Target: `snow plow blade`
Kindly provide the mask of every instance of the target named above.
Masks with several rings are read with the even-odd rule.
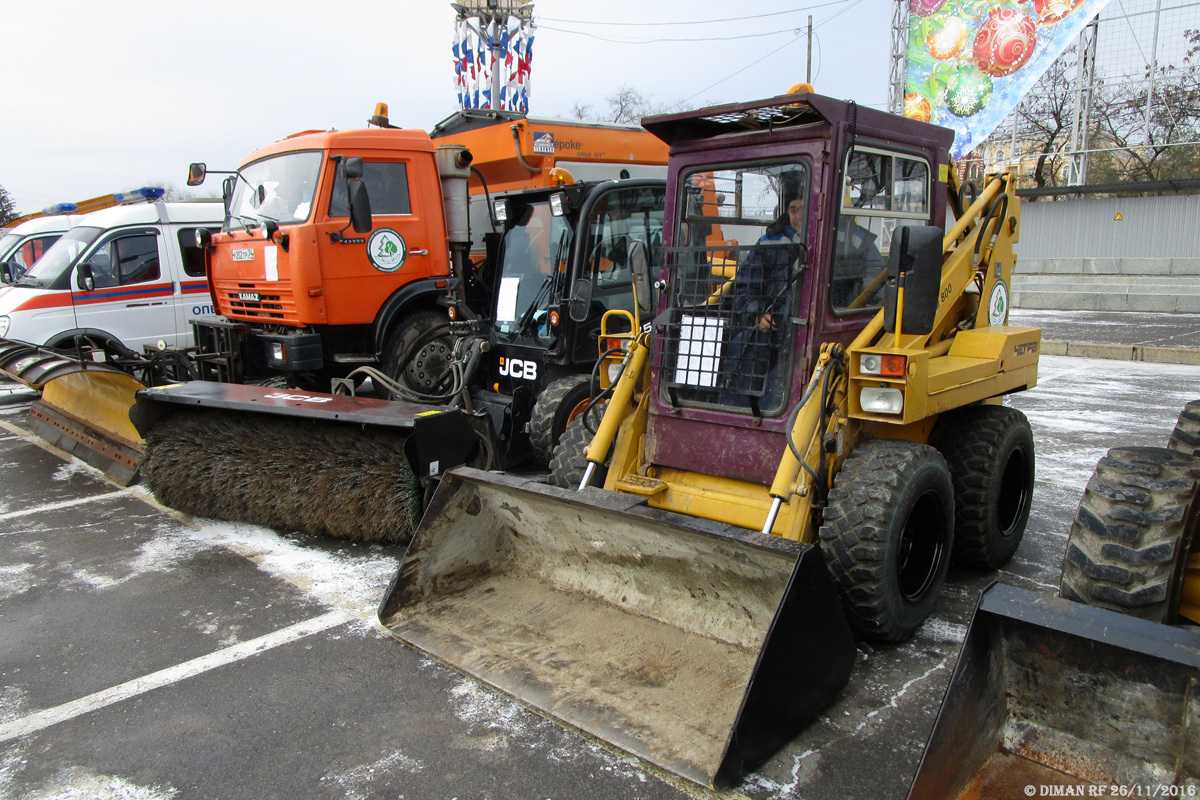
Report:
[[[687,779],[710,786],[731,785],[770,756],[833,701],[849,678],[856,648],[818,547],[646,507],[639,498],[595,489],[575,492],[508,475],[459,467],[444,477],[379,608],[380,621],[398,638],[563,721]]]
[[[910,800],[938,800],[1040,796],[1093,796],[1091,788],[1156,791],[1161,796],[1183,796],[1200,784],[1200,691],[1200,632],[1163,625],[1115,612],[996,584],[982,595],[909,795]]]
[[[472,420],[456,409],[260,386],[196,381],[140,391],[129,415],[146,442],[141,465],[143,480],[162,504],[193,515],[265,526],[284,532],[300,532],[361,541],[395,543],[408,541],[421,510],[422,490],[446,468],[469,461],[478,453],[480,440]]]
[[[144,384],[122,371],[104,364],[78,360],[52,350],[9,340],[0,340],[0,368],[7,376],[41,392],[41,397],[32,403],[29,414],[30,427],[45,440],[104,472],[109,479],[121,485],[128,485],[136,475],[138,462],[144,443],[128,416],[137,392],[145,388]]]

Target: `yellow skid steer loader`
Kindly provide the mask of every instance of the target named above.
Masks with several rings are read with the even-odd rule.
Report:
[[[648,328],[625,337],[620,362],[601,365],[604,405],[576,416],[554,452],[549,485],[464,468],[450,472],[433,497],[380,609],[380,619],[396,636],[572,724],[692,780],[711,785],[732,783],[767,758],[828,704],[848,679],[854,651],[850,631],[886,641],[905,640],[929,615],[953,550],[963,564],[995,569],[1017,550],[1028,517],[1034,478],[1033,441],[1024,415],[1002,405],[1002,396],[1036,384],[1040,330],[1007,326],[1007,302],[1020,216],[1012,175],[993,176],[970,203],[950,172],[951,131],[803,91],[766,100],[645,119],[643,125],[671,145],[662,265],[648,280],[659,290],[658,314]]]

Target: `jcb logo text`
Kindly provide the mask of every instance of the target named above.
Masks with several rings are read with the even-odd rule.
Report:
[[[519,379],[532,380],[536,380],[537,376],[537,362],[515,359],[501,359],[499,371],[500,375]]]

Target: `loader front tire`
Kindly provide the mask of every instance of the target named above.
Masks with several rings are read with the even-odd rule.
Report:
[[[828,566],[838,586],[851,627],[863,637],[886,642],[907,641],[928,616],[945,579],[950,557],[954,518],[954,498],[948,466],[942,455],[932,446],[901,440],[867,440],[848,457],[833,481],[819,536]]]
[[[573,490],[578,488],[587,467],[586,451],[593,438],[593,434],[584,423],[584,417],[581,413],[568,423],[565,430],[554,448],[549,464],[549,475],[546,481],[551,485]],[[608,463],[597,465],[589,484],[594,487],[602,487],[607,475]],[[603,404],[598,404],[588,415],[593,421],[594,427],[603,414]]]
[[[1099,461],[1086,488],[1070,532],[1061,574],[1060,597],[1171,625],[1177,616],[1188,555],[1195,545],[1195,531],[1200,510],[1200,457],[1160,447],[1113,448]]]
[[[445,391],[448,386],[447,368],[451,362],[453,350],[453,338],[449,333],[447,316],[431,310],[422,310],[411,314],[401,321],[387,339],[383,367],[386,374],[415,392],[425,395],[432,395]],[[435,335],[436,331],[445,326],[446,335]],[[401,399],[396,394],[389,392],[390,399]]]
[[[955,563],[976,569],[995,570],[1008,562],[1019,547],[1030,513],[1035,477],[1034,441],[1028,421],[1020,410],[999,406],[972,406],[945,415],[939,422],[938,448],[947,461],[954,489],[955,527],[953,550]]]
[[[1178,452],[1200,456],[1200,400],[1195,400],[1186,404],[1168,441],[1168,449]]]
[[[591,381],[589,376],[577,375],[557,379],[549,384],[539,395],[531,412],[530,425],[530,442],[536,458],[543,464],[548,464],[552,458],[554,449],[569,423],[583,410],[590,398]]]

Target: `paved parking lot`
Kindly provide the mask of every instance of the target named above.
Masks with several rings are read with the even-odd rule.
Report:
[[[157,506],[142,488],[119,489],[77,462],[65,460],[28,433],[24,420],[28,397],[0,395],[0,800],[67,797],[142,798],[638,798],[707,797],[712,793],[672,778],[547,719],[380,632],[373,613],[398,564],[401,549],[290,537],[259,528],[183,518]],[[980,590],[995,578],[1046,593],[1056,591],[1061,558],[1075,506],[1097,458],[1116,444],[1163,444],[1184,402],[1200,397],[1200,367],[1044,356],[1039,387],[1010,401],[1029,415],[1038,445],[1038,483],[1029,531],[1013,562],[998,576],[952,569],[945,594],[919,635],[901,647],[860,644],[852,683],[828,712],[725,798],[903,798],[917,764]]]

